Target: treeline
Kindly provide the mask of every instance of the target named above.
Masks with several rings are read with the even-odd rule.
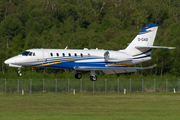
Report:
[[[34,48],[57,48],[64,49],[67,45],[69,49],[74,48],[82,49],[85,48],[95,48],[115,50],[123,49],[127,47],[127,43],[131,42],[132,40],[146,24],[159,24],[159,27],[154,45],[165,46],[173,46],[177,48],[174,50],[155,49],[152,53],[152,60],[136,66],[148,66],[154,64],[158,66],[151,70],[139,71],[138,74],[145,75],[161,75],[168,74],[176,76],[180,75],[180,35],[180,0],[105,0],[1,0],[0,4],[0,71],[3,73],[11,73],[8,71],[14,70],[13,68],[5,67],[4,60],[20,53],[27,49]],[[25,71],[44,72],[54,72],[52,73],[63,72],[60,70],[47,70],[26,68]]]

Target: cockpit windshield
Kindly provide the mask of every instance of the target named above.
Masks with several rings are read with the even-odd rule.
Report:
[[[23,56],[35,56],[35,53],[29,51],[25,51],[20,54]]]

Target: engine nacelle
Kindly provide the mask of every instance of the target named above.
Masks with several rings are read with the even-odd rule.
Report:
[[[104,60],[107,62],[118,62],[127,61],[131,60],[130,56],[126,54],[121,52],[111,51],[106,51],[104,54]]]

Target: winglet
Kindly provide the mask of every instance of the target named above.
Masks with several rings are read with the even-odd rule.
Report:
[[[148,67],[144,67],[144,69],[151,69],[155,67],[156,66],[158,65],[155,64],[153,65]]]

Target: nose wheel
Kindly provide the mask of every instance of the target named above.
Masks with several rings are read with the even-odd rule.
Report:
[[[18,72],[18,76],[22,76],[22,73]]]
[[[18,68],[18,73],[17,74],[18,76],[22,76],[21,70],[22,69]]]

